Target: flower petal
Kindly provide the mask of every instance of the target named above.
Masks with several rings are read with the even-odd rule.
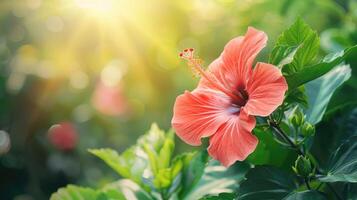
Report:
[[[243,38],[239,37],[233,39],[226,45],[222,54],[222,59],[226,67],[226,71],[229,71],[235,75],[238,86],[241,84],[245,84],[244,80],[245,81],[250,74],[252,69],[252,65],[258,53],[265,47],[267,40],[267,35],[262,31],[249,27],[246,34]]]
[[[273,112],[279,105],[281,105],[284,99],[284,95],[288,88],[287,82],[279,69],[273,65],[264,63],[257,63],[256,67],[254,68],[253,73],[248,83],[247,87],[247,91],[249,95],[249,99],[244,107],[249,115],[262,116],[267,116]]]
[[[209,73],[213,74],[217,81],[227,89],[230,90],[234,90],[238,87],[245,89],[246,82],[251,74],[252,70],[252,64],[255,58],[261,49],[265,47],[267,40],[267,35],[263,32],[253,28],[249,27],[245,36],[236,37],[227,43],[220,57],[213,61],[208,68]],[[208,81],[202,78],[200,82],[199,87],[207,87],[215,89]]]
[[[215,159],[220,161],[224,166],[228,167],[238,160],[241,161],[245,159],[250,154],[254,151],[258,143],[257,139],[251,132],[254,127],[256,122],[254,117],[246,114],[244,110],[241,110],[239,116],[233,116],[223,125],[218,129],[216,133],[210,139],[210,145],[208,149],[209,154]]]
[[[221,93],[211,90],[197,89],[192,92],[187,91],[183,94],[177,97],[174,107],[174,113],[172,121],[172,125],[177,134],[182,140],[191,145],[201,145],[201,137],[207,137],[213,135],[221,125],[225,123],[229,118],[227,110],[229,103],[228,97]]]

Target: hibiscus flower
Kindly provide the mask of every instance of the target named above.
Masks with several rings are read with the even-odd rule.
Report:
[[[196,89],[191,92],[187,91],[183,94],[177,97],[174,107],[174,112],[172,121],[172,125],[179,137],[188,144],[196,146],[201,145],[201,138],[209,137],[209,142],[208,153],[215,159],[220,161],[223,165],[227,167],[233,164],[237,160],[241,161],[254,151],[258,143],[258,139],[251,133],[256,124],[256,120],[254,116],[268,116],[283,102],[285,93],[288,88],[286,81],[281,72],[276,66],[270,64],[258,62],[253,69],[252,66],[256,56],[266,44],[267,40],[267,35],[263,32],[253,28],[249,27],[245,36],[237,37],[228,42],[220,56],[210,64],[207,70],[202,69],[200,60],[195,57],[193,49],[186,49],[179,55],[183,58],[187,60],[189,65],[200,74],[201,79]]]

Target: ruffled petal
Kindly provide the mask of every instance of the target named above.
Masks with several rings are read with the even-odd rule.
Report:
[[[234,90],[238,88],[245,89],[246,82],[251,74],[252,70],[252,64],[257,55],[266,44],[267,40],[267,35],[263,32],[253,28],[249,27],[245,36],[236,37],[227,43],[220,57],[211,63],[208,68],[208,73],[212,73],[216,80],[228,90]],[[199,87],[208,87],[212,89],[216,89],[208,81],[202,78],[200,82]]]
[[[220,161],[224,166],[228,167],[238,160],[241,161],[246,159],[246,157],[254,151],[258,143],[258,139],[251,133],[252,130],[255,126],[256,122],[254,117],[246,114],[244,110],[240,111],[239,116],[231,116],[231,118],[217,130],[217,131],[210,139],[210,145],[208,149],[209,154],[215,159]]]
[[[183,94],[177,97],[174,107],[174,113],[172,121],[172,125],[177,134],[182,140],[191,145],[201,145],[201,137],[208,137],[214,134],[220,126],[226,122],[229,118],[227,108],[229,105],[229,101],[228,97],[221,93],[215,91],[213,90],[197,89],[192,92],[187,91]]]
[[[288,88],[287,82],[279,69],[273,65],[264,63],[257,63],[257,64],[249,81],[247,86],[247,90],[249,97],[249,99],[244,107],[249,115],[262,116],[267,116],[273,112],[279,105],[281,105],[284,99],[284,95]]]

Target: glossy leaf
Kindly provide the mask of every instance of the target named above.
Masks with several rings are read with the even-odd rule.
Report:
[[[325,196],[318,192],[316,191],[311,190],[307,191],[297,192],[292,193],[282,200],[326,200],[327,198]]]
[[[297,87],[315,79],[325,74],[330,71],[333,67],[337,66],[345,60],[349,54],[353,53],[357,53],[357,45],[352,47],[348,48],[343,51],[333,54],[328,55],[321,61],[317,64],[310,66],[306,67],[300,71],[290,74],[286,75],[285,77],[288,83],[289,89],[290,90],[297,88]]]
[[[209,195],[217,195],[221,193],[231,193],[237,190],[239,185],[238,183],[243,180],[245,173],[249,170],[249,165],[245,163],[241,162],[236,163],[228,169],[223,166],[217,161],[211,160],[208,164],[204,171],[203,175],[197,184],[197,185],[192,188],[191,192],[184,196],[183,199],[188,200],[194,199],[198,199],[204,196]]]
[[[306,118],[309,123],[315,124],[319,122],[322,118],[329,102],[335,90],[347,80],[351,77],[351,68],[347,65],[342,65],[336,67],[332,70],[323,76],[306,84],[305,86],[306,90],[306,93],[308,97],[308,103],[309,107],[306,111]]]
[[[319,176],[319,180],[323,182],[346,182],[357,183],[357,136],[352,136],[341,145],[334,153],[331,157],[329,162],[329,166],[327,170],[327,175],[320,177]]]
[[[296,189],[297,185],[294,177],[290,174],[273,167],[265,166],[257,166],[249,171],[246,176],[246,180],[241,183],[238,193],[238,200],[245,200],[268,199],[282,199],[286,197]]]
[[[184,169],[182,179],[182,186],[183,188],[181,192],[181,196],[186,196],[193,188],[198,182],[201,178],[204,173],[205,168],[209,159],[208,154],[209,153],[205,150],[199,152],[193,153],[184,154],[182,158],[184,161]]]
[[[124,195],[125,199],[136,200],[153,200],[153,198],[144,190],[138,185],[134,182],[130,180],[126,179],[123,179],[116,182],[107,185],[101,190],[105,192],[116,191],[120,191]]]
[[[237,194],[235,193],[220,193],[219,195],[211,196],[204,197],[199,200],[234,200],[236,198]]]

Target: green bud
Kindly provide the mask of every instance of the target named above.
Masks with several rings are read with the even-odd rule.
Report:
[[[315,127],[311,124],[307,122],[303,125],[302,130],[302,132],[303,136],[308,137],[313,136],[315,133]]]
[[[290,118],[290,120],[289,118],[291,124],[295,127],[297,128],[297,127],[301,126],[304,122],[304,116],[302,112],[298,109],[297,110],[296,109],[294,113]]]
[[[300,176],[305,177],[309,177],[312,173],[313,175],[314,169],[311,162],[308,157],[300,156],[298,156],[297,160],[295,162],[295,166],[292,167],[295,173]]]

